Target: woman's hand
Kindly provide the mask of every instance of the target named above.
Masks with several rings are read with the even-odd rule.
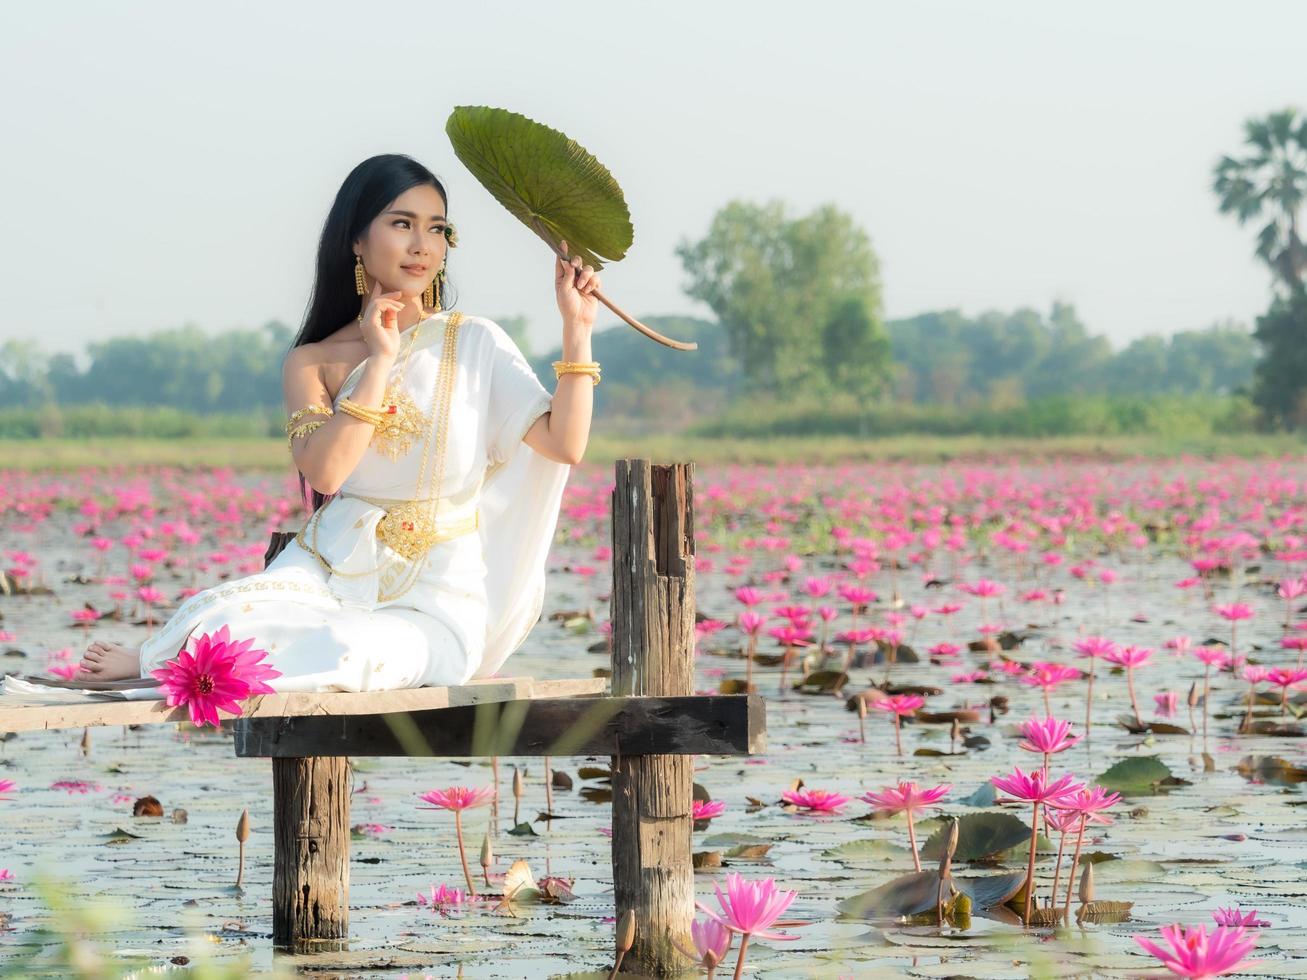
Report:
[[[381,293],[379,279],[374,284],[362,315],[361,328],[362,335],[373,358],[394,360],[397,356],[399,346],[398,313],[404,306],[400,291]]]
[[[558,306],[565,325],[589,329],[593,327],[599,303],[593,294],[601,288],[600,278],[591,265],[582,265],[582,259],[578,256],[566,263],[556,256],[555,269],[555,283]],[[560,245],[562,251],[567,252],[567,244],[564,240]]]

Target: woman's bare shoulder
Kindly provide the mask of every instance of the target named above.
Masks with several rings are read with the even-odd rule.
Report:
[[[292,349],[288,356],[300,367],[312,367],[318,369],[325,385],[332,392],[337,391],[354,368],[368,357],[368,347],[353,323],[346,325],[319,341],[308,343]]]

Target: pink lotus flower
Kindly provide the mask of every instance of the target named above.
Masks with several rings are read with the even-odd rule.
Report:
[[[1153,695],[1156,706],[1155,713],[1158,717],[1168,718],[1175,717],[1178,705],[1178,693],[1174,691],[1160,692]]]
[[[711,975],[719,963],[723,960],[733,941],[733,933],[721,922],[715,918],[703,919],[696,918],[691,925],[691,938],[694,950],[686,949],[673,939],[673,944],[688,958],[702,966]]]
[[[1145,665],[1152,659],[1153,649],[1130,645],[1113,651],[1104,655],[1104,659],[1123,667],[1132,668]]]
[[[1005,591],[1004,586],[991,580],[981,579],[973,583],[965,583],[960,586],[961,590],[973,596],[984,598],[1002,595]]]
[[[878,597],[876,592],[868,588],[847,584],[843,584],[837,587],[837,591],[840,596],[856,608],[876,601]]]
[[[1047,774],[1039,769],[1027,774],[1016,766],[1010,776],[995,776],[990,781],[998,789],[1011,795],[1010,799],[999,798],[998,802],[1009,802],[1020,801],[1032,804],[1032,816],[1028,863],[1024,888],[1026,897],[1024,916],[1026,923],[1030,922],[1034,888],[1034,868],[1039,820],[1039,809],[1041,804],[1050,804],[1084,788],[1084,784],[1075,782],[1072,776],[1064,775],[1051,784],[1047,782]]]
[[[934,657],[945,659],[951,659],[956,657],[962,652],[963,648],[961,645],[947,642],[941,642],[930,648],[928,652]]]
[[[919,695],[907,694],[900,694],[874,699],[870,703],[872,708],[887,712],[892,712],[898,716],[906,716],[911,715],[925,704],[925,698]]]
[[[1237,602],[1231,604],[1213,607],[1216,613],[1228,621],[1237,621],[1252,618],[1255,613],[1251,606],[1245,603]]]
[[[159,680],[169,706],[174,707],[184,704],[188,707],[192,723],[199,727],[207,723],[216,727],[220,724],[219,709],[238,716],[243,713],[239,701],[253,693],[252,683],[261,692],[272,691],[261,681],[266,677],[280,676],[280,672],[258,663],[267,652],[250,650],[254,639],[232,643],[228,629],[225,625],[211,634],[200,634],[194,641],[195,649],[193,653],[183,648],[176,657],[150,673]]]
[[[62,789],[71,794],[75,793],[84,794],[94,791],[98,791],[102,788],[97,784],[93,784],[84,780],[57,780],[51,784],[51,789]]]
[[[1016,766],[1010,776],[995,776],[989,781],[998,789],[1010,795],[1008,799],[1000,798],[997,802],[1019,802],[1056,805],[1058,801],[1085,788],[1083,783],[1077,782],[1072,775],[1064,775],[1051,783],[1047,783],[1047,778],[1041,770],[1034,770],[1027,774]]]
[[[849,802],[851,798],[832,791],[816,789],[784,790],[781,795],[783,800],[797,807],[815,812],[831,813],[838,812],[840,808]]]
[[[951,784],[943,784],[927,789],[922,789],[914,782],[900,781],[897,785],[878,792],[867,792],[858,798],[878,809],[891,813],[904,812],[910,814],[929,808],[938,808],[937,803],[952,790]]]
[[[471,896],[476,897],[476,892],[468,866],[462,830],[462,812],[467,809],[483,806],[491,801],[496,795],[495,787],[483,787],[475,789],[469,787],[455,786],[444,789],[430,790],[419,798],[423,801],[432,804],[431,809],[446,809],[452,811],[455,819],[456,837],[468,892]]]
[[[1084,736],[1073,736],[1069,734],[1070,723],[1048,716],[1041,720],[1033,716],[1020,724],[1019,730],[1023,738],[1018,744],[1019,748],[1027,751],[1045,754],[1045,767],[1047,764],[1047,756],[1066,750],[1081,740]]]
[[[450,907],[467,903],[470,899],[469,895],[461,889],[448,886],[442,883],[439,887],[431,885],[429,895],[417,892],[417,904],[427,906],[443,915],[447,914]]]
[[[1019,677],[1020,683],[1041,688],[1043,697],[1046,715],[1051,715],[1050,693],[1057,687],[1066,682],[1081,678],[1081,673],[1077,668],[1061,664],[1045,662],[1038,662],[1031,666],[1030,673]]]
[[[1077,640],[1073,648],[1081,657],[1087,657],[1091,660],[1096,660],[1100,657],[1105,657],[1116,648],[1116,644],[1104,636],[1085,636],[1085,639]]]
[[[1067,885],[1063,914],[1069,915],[1072,889],[1075,879],[1086,827],[1090,824],[1107,825],[1113,820],[1102,813],[1120,801],[1120,793],[1109,793],[1099,786],[1082,787],[1054,801],[1050,801],[1049,806],[1062,813],[1062,825],[1069,828],[1074,823],[1077,829],[1077,838]]]
[[[420,797],[422,801],[432,804],[431,809],[447,809],[453,811],[461,811],[486,805],[495,797],[494,787],[483,787],[474,789],[470,787],[455,786],[429,791]]]
[[[788,908],[798,894],[793,890],[779,890],[771,877],[760,881],[751,881],[734,872],[727,875],[727,891],[724,895],[719,884],[714,885],[721,912],[715,912],[699,901],[695,903],[706,915],[730,931],[745,936],[745,941],[752,936],[773,940],[793,940],[800,937],[767,931]]]
[[[7,799],[9,794],[15,791],[16,785],[12,780],[0,779],[0,799]]]
[[[925,704],[925,698],[919,695],[901,694],[872,700],[870,704],[872,708],[890,713],[894,724],[897,755],[902,756],[901,733],[901,717],[912,714]]]
[[[693,800],[692,821],[709,820],[721,815],[727,809],[724,801],[709,801]]]
[[[1240,927],[1215,926],[1210,934],[1204,926],[1186,928],[1178,924],[1160,927],[1161,936],[1172,947],[1168,951],[1140,934],[1133,937],[1140,947],[1160,960],[1162,965],[1178,976],[1189,978],[1204,978],[1221,976],[1258,962],[1245,959],[1255,946],[1255,939],[1249,938],[1245,929]]]
[[[1135,718],[1136,726],[1142,728],[1143,726],[1133,679],[1133,670],[1148,663],[1152,657],[1153,649],[1135,646],[1126,646],[1107,655],[1105,659],[1124,667],[1127,672],[1127,679],[1128,689]]]
[[[1121,798],[1119,793],[1109,793],[1100,786],[1095,785],[1090,787],[1081,786],[1065,794],[1055,801],[1050,800],[1049,805],[1055,808],[1074,812],[1084,815],[1097,814],[1114,806]]]
[[[1213,918],[1218,926],[1223,926],[1252,928],[1269,927],[1271,922],[1257,918],[1257,909],[1244,913],[1241,908],[1232,907],[1230,908],[1219,908],[1213,912]]]
[[[1218,647],[1199,646],[1192,651],[1193,655],[1201,662],[1208,666],[1215,666],[1220,667],[1224,664],[1228,657],[1228,653]]]
[[[951,784],[942,784],[929,789],[919,789],[915,782],[901,781],[898,785],[878,792],[867,792],[858,798],[879,810],[891,813],[904,812],[907,816],[909,838],[915,866],[918,872],[922,871],[916,843],[913,820],[914,814],[918,811],[938,807],[938,803],[952,788]]]

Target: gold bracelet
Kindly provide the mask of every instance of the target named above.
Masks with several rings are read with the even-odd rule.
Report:
[[[315,431],[322,426],[326,424],[326,420],[316,420],[303,423],[291,431],[288,435],[288,443],[297,438],[305,437]]]
[[[597,385],[600,381],[599,371],[574,369],[575,370],[561,370],[556,373],[556,381],[566,374],[587,374],[591,376],[592,380],[592,385]]]
[[[340,410],[350,416],[375,426],[381,425],[386,415],[382,412],[362,406],[346,398],[341,400]]]
[[[320,414],[331,417],[334,413],[330,407],[321,405],[310,405],[293,413],[285,424],[284,429],[288,434],[298,421],[307,415]]]
[[[582,362],[574,362],[559,360],[551,363],[556,372],[562,369],[569,370],[575,368],[580,368],[599,369],[600,365],[598,361]]]

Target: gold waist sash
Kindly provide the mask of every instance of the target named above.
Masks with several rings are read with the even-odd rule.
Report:
[[[416,561],[424,555],[436,544],[477,530],[479,526],[479,510],[475,508],[461,517],[441,520],[440,510],[428,500],[410,500],[367,497],[359,494],[344,494],[374,505],[386,512],[376,526],[376,535],[385,544],[398,554],[411,561]]]

